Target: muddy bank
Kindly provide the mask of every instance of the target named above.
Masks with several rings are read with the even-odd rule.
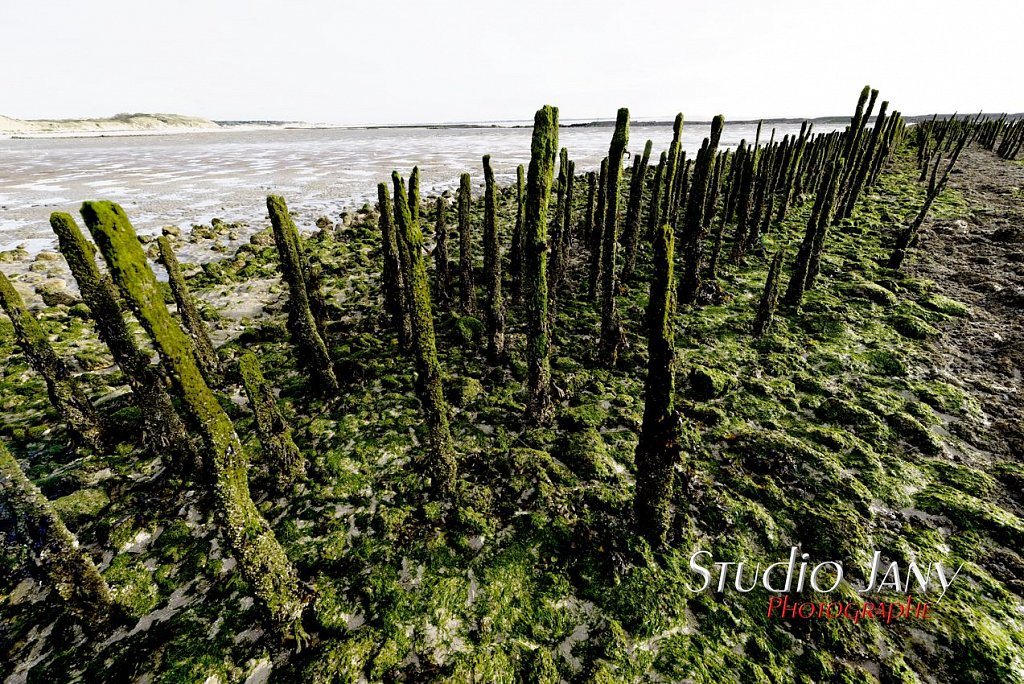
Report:
[[[1024,163],[1004,160],[985,150],[975,147],[968,149],[951,177],[950,186],[962,195],[968,209],[961,219],[931,219],[909,266],[909,273],[935,281],[936,290],[971,307],[969,316],[950,323],[943,336],[932,343],[930,356],[936,375],[977,399],[985,420],[966,436],[962,458],[967,462],[993,464],[1003,460],[1024,461],[1024,334]],[[1024,502],[1019,489],[1017,503]]]

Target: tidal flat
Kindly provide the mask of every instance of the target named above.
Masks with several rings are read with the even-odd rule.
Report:
[[[737,158],[733,140],[687,124],[674,177],[656,155],[672,148],[673,131],[632,127],[615,193],[599,205],[601,158],[624,130],[562,129],[549,157],[538,154],[537,130],[499,131],[504,147],[479,134],[453,155],[425,133],[381,147],[374,165],[345,176],[310,144],[284,180],[259,183],[256,167],[223,169],[213,156],[193,170],[149,169],[123,186],[91,186],[92,198],[118,202],[141,238],[129,241],[112,205],[67,206],[63,184],[29,179],[48,200],[15,212],[17,239],[48,239],[50,211],[69,211],[98,244],[97,264],[115,280],[125,322],[146,357],[159,356],[172,403],[189,426],[199,466],[153,446],[131,380],[96,333],[95,318],[55,248],[5,250],[0,264],[102,421],[103,447],[85,445],[61,415],[8,317],[0,317],[0,437],[101,575],[111,606],[102,621],[84,621],[53,583],[18,507],[1,498],[0,673],[7,681],[216,682],[636,682],[1010,682],[1024,679],[1024,479],[1022,417],[1024,165],[984,144],[988,129],[967,120],[893,129],[890,148],[855,116],[849,127],[800,135],[800,125],[784,132],[743,130],[746,152]],[[876,560],[963,568],[926,619],[882,623],[770,618],[768,592],[693,592],[693,551],[771,564],[795,546],[818,562],[844,560],[853,581]],[[214,347],[219,376],[192,372],[193,353],[175,355],[150,309],[181,313],[159,258],[158,233],[179,256],[188,290]],[[544,235],[547,343],[538,352],[534,294],[516,227]],[[283,551],[282,581],[269,589],[243,571],[261,561],[231,552],[265,534]],[[143,212],[147,180],[196,183],[197,195]],[[116,272],[136,243],[161,282],[142,294]],[[668,455],[668,493],[651,508],[637,504],[657,459]],[[633,273],[623,279],[632,188],[638,187],[640,221]],[[196,415],[225,416],[242,452],[214,457],[224,444]],[[244,484],[253,509],[241,536],[224,521]],[[805,242],[814,274],[794,305],[787,302]],[[413,250],[388,275],[388,223]],[[439,488],[440,415],[457,473]],[[536,355],[548,358],[547,410],[535,411]],[[879,165],[857,193],[855,172],[842,179],[840,158]],[[365,173],[372,183],[347,206],[337,206],[338,187]],[[412,320],[406,330],[387,297],[403,273],[413,285],[398,298]],[[593,271],[610,256],[614,319]],[[931,193],[931,207],[896,265],[892,255]],[[283,474],[280,438],[287,432],[304,467]],[[264,214],[266,194],[284,195],[298,229],[293,236],[279,206]],[[807,590],[792,599],[864,601],[846,584],[826,598]],[[451,164],[472,175],[471,191],[461,209]],[[652,423],[646,405],[668,386],[663,423]],[[68,159],[66,183],[104,183]],[[652,357],[665,359],[671,383],[651,384]],[[495,183],[481,193],[482,155],[493,156]],[[730,197],[747,187],[747,214],[730,215]],[[263,378],[243,377],[239,362],[251,352]],[[533,162],[549,169],[543,208]],[[328,358],[319,366],[306,344],[319,338]],[[654,152],[646,168],[636,163],[650,137]],[[825,200],[850,197],[848,217]],[[226,198],[206,213],[198,196]],[[395,206],[387,192],[416,188]],[[644,432],[665,438],[638,450]],[[949,163],[948,184],[930,185]],[[531,166],[517,188],[516,164]],[[79,159],[96,156],[84,140]],[[23,159],[7,175],[31,169]]]

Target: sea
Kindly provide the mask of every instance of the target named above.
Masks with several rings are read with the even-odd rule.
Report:
[[[214,218],[246,224],[242,238],[269,225],[264,198],[269,194],[284,195],[300,229],[311,230],[320,215],[336,221],[340,215],[376,201],[376,186],[397,169],[406,178],[413,167],[419,166],[423,196],[457,188],[460,173],[471,173],[475,195],[483,196],[482,156],[489,153],[498,184],[514,184],[517,165],[530,162],[531,122],[503,122],[491,125],[360,128],[226,128],[214,131],[135,136],[0,139],[0,252],[22,245],[31,253],[55,248],[55,241],[47,219],[52,211],[66,211],[76,216],[83,200],[112,200],[122,205],[140,234],[154,234],[171,225],[187,230],[194,224],[207,224]],[[610,123],[564,125],[559,131],[559,146],[567,148],[578,173],[597,169],[608,148],[613,129]],[[641,154],[647,140],[653,141],[652,165],[672,139],[671,123],[646,122],[631,126],[628,152]],[[754,141],[757,122],[726,123],[721,146],[733,149],[741,140]],[[682,147],[692,157],[711,130],[708,122],[684,124]],[[799,133],[800,122],[787,121],[763,125],[761,143]],[[825,133],[845,126],[845,121],[816,122],[814,133]]]

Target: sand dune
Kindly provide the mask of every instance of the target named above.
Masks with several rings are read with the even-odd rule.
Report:
[[[52,120],[21,120],[0,115],[0,136],[48,137],[53,136],[162,133],[183,130],[218,129],[219,125],[209,119],[172,114],[130,114],[124,113],[108,118]]]

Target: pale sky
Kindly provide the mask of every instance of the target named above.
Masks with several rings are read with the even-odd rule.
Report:
[[[789,116],[849,115],[862,85],[870,84],[903,113],[1024,111],[1020,66],[1024,63],[1022,0],[778,0],[627,0],[613,1],[361,0],[1,0],[0,19],[0,114],[22,118],[69,118],[131,112],[168,112],[220,119],[266,119],[351,124],[529,119],[542,103],[559,106],[562,118],[614,118],[617,107],[628,106],[633,117],[669,117],[682,110],[691,121],[722,113],[729,119]]]

